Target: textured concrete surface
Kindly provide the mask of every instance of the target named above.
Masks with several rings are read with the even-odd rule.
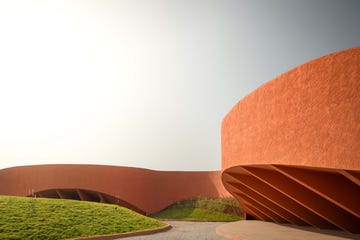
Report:
[[[292,225],[288,224],[278,224],[269,222],[257,221],[253,220],[251,221],[240,221],[236,222],[228,223],[221,225],[216,228],[216,232],[220,235],[225,237],[229,239],[238,240],[305,240],[338,240],[353,239],[360,240],[360,234],[354,234],[346,233],[342,231],[328,230],[322,230],[311,227],[297,226]]]
[[[226,240],[226,239],[216,234],[215,229],[219,226],[223,224],[219,222],[199,222],[177,221],[165,221],[173,227],[169,230],[168,231],[149,235],[142,236],[130,237],[125,238],[130,240]]]
[[[360,93],[360,47],[355,47],[310,61],[285,73],[263,85],[237,103],[225,117],[222,124],[222,176],[225,188],[236,197],[244,208],[245,216],[261,220],[302,225],[308,225],[320,228],[341,229],[348,232],[360,233]]]
[[[221,175],[220,171],[203,172],[178,172],[156,171],[138,168],[111,166],[89,165],[39,165],[35,166],[28,166],[9,168],[0,170],[0,195],[28,196],[32,193],[39,193],[41,197],[52,196],[50,197],[77,199],[97,199],[97,201],[116,203],[118,199],[120,203],[125,203],[145,214],[150,214],[161,210],[177,201],[198,197],[211,197],[228,196],[230,195],[225,189],[221,181]]]
[[[259,164],[288,164],[356,170],[360,170],[360,46],[343,51],[324,56],[301,65],[285,73],[263,85],[238,102],[225,117],[222,124],[222,170],[236,165]]]

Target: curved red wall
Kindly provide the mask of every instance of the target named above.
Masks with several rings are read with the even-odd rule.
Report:
[[[360,47],[358,47],[325,56],[302,65],[288,72],[265,84],[237,103],[224,119],[222,126],[222,169],[235,165],[242,164],[276,163],[351,169],[360,169],[360,53]]]
[[[26,166],[9,168],[0,170],[0,195],[28,196],[33,192],[40,192],[51,189],[77,189],[94,191],[109,195],[124,201],[132,205],[144,213],[149,214],[159,211],[177,201],[198,197],[210,197],[229,196],[229,194],[224,188],[221,181],[220,171],[206,172],[174,172],[156,171],[138,168],[110,166],[90,165],[37,165],[35,166]]]
[[[304,64],[268,82],[237,103],[222,121],[222,164],[224,185],[242,204],[248,214],[255,218],[267,221],[288,222],[303,225],[311,225],[321,228],[338,228],[351,232],[360,232],[360,85],[360,46],[322,57]]]

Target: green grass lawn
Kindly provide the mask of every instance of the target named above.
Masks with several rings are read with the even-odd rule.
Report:
[[[155,219],[149,218],[125,208],[114,205],[72,200],[18,197],[0,196],[0,239],[64,239],[89,236],[109,234],[121,233],[158,228],[166,225]]]
[[[239,205],[235,199],[231,198],[220,198],[216,199],[202,198],[198,198],[179,202],[174,204],[162,211],[152,215],[151,217],[162,219],[187,220],[210,221],[235,221],[243,219],[238,215],[241,215],[242,211]]]

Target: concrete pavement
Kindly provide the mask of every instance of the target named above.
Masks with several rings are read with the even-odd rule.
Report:
[[[221,222],[200,222],[178,221],[165,221],[169,223],[173,228],[165,232],[158,233],[147,235],[142,236],[128,237],[124,239],[129,240],[185,240],[225,240],[227,239],[217,235],[215,231],[216,227],[217,227],[225,223]]]
[[[228,223],[220,225],[216,229],[216,233],[220,235],[229,239],[236,240],[305,240],[344,240],[353,239],[360,240],[360,234],[352,234],[341,231],[333,230],[322,230],[311,227],[306,226],[297,226],[289,224],[279,224],[270,222],[266,222],[253,220],[246,221],[241,221]]]
[[[228,239],[237,240],[320,240],[360,240],[360,234],[352,234],[336,230],[322,230],[307,226],[299,226],[288,224],[279,224],[271,222],[267,222],[251,220],[226,223],[222,222],[201,222],[179,221],[165,221],[173,227],[169,231],[147,235],[130,237],[126,237],[125,239],[134,240],[211,240],[224,240]]]

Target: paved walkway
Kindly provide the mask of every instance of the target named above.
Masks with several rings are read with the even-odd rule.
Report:
[[[356,240],[360,240],[360,234],[350,234],[342,231],[330,230],[321,230],[311,227],[304,227],[287,224],[278,224],[270,222],[265,222],[252,220],[250,221],[241,221],[228,223],[216,222],[199,222],[177,221],[167,221],[173,228],[165,232],[164,232],[141,236],[122,238],[128,240],[224,240],[228,239],[237,240],[318,240],[347,240],[351,239]]]
[[[288,224],[278,224],[274,223],[251,220],[252,221],[241,221],[223,224],[217,227],[216,230],[217,233],[229,239],[238,240],[306,240],[342,240],[353,239],[360,240],[360,234],[350,234],[342,231],[330,230],[321,230],[311,227],[296,226]]]
[[[226,240],[226,238],[221,237],[216,234],[215,228],[225,223],[213,222],[199,222],[177,221],[165,221],[169,223],[173,228],[165,232],[158,233],[142,236],[131,237],[123,238],[121,239],[132,240]]]

